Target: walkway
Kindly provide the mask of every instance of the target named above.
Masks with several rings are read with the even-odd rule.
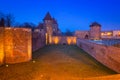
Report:
[[[57,46],[53,45],[51,46],[47,46],[33,53],[33,61],[31,61],[26,63],[22,63],[18,64],[10,65],[7,67],[4,66],[0,67],[0,80],[78,80],[80,78],[85,78],[92,77],[103,76],[115,74],[116,73],[107,68],[99,63],[86,53],[82,50],[80,49],[76,46],[59,45]]]

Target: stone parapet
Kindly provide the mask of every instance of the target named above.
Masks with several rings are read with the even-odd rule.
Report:
[[[107,46],[98,44],[91,42],[90,42],[87,40],[82,40],[78,39],[77,42],[77,46],[81,48],[94,58],[101,63],[111,69],[119,73],[120,73],[120,48],[115,47],[111,46]]]

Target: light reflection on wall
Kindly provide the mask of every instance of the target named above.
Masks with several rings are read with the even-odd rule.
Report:
[[[31,35],[31,29],[19,28],[0,28],[0,31],[5,31],[2,33],[0,32],[1,33],[0,36],[1,37],[1,35],[4,35],[2,39],[3,39],[3,41],[5,42],[1,43],[0,43],[1,45],[0,46],[0,58],[1,56],[0,60],[0,62],[2,58],[4,61],[4,63],[16,63],[25,62],[31,60],[32,56],[31,54],[32,52],[32,48],[31,50],[32,45],[31,42],[32,44]],[[4,50],[3,51],[1,49],[2,49],[3,46]],[[1,38],[0,37],[0,41],[2,42]],[[1,54],[1,51],[3,52]]]
[[[48,43],[48,34],[46,32],[45,36],[46,34],[46,46]]]
[[[58,37],[55,37],[54,39],[54,43],[57,44],[58,44],[59,40]]]
[[[1,26],[0,29],[0,64],[3,64],[4,58],[4,43],[3,45],[4,41],[4,30]]]
[[[108,36],[112,36],[112,33],[110,32],[107,33]]]
[[[11,58],[12,61],[13,55],[13,29],[7,28],[4,30],[4,48],[5,58],[6,63],[7,62],[11,61],[9,59]]]
[[[104,32],[100,34],[102,35],[100,36],[112,36],[112,32]]]
[[[118,34],[120,37],[120,32]]]
[[[50,44],[66,44],[71,45],[72,44],[76,44],[76,37],[72,36],[52,36],[52,43]]]
[[[51,45],[52,41],[52,37],[53,36],[49,35],[49,42]]]
[[[73,37],[73,43],[76,44],[77,40],[76,42],[76,37]]]
[[[104,36],[104,33],[101,33],[101,36]]]
[[[31,60],[32,58],[32,36],[31,35],[32,33],[31,32],[30,30],[29,32],[30,34],[28,34],[28,60]]]
[[[70,45],[72,41],[71,37],[67,37],[67,41],[68,45]]]

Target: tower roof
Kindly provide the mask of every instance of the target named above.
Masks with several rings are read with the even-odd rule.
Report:
[[[37,28],[38,29],[44,29],[44,27],[43,23],[40,23]]]
[[[97,26],[101,27],[101,25],[99,23],[95,22],[94,22],[89,26],[92,27]]]
[[[57,20],[56,22],[55,18],[53,18],[53,24],[57,24]]]
[[[47,13],[43,20],[52,20],[52,18],[49,12],[47,12]]]

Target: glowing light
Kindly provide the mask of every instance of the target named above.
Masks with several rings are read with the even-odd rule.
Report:
[[[32,62],[34,63],[37,62],[33,60]]]
[[[53,36],[49,35],[49,42],[51,45],[52,41],[52,37]]]
[[[31,55],[32,51],[32,37],[29,33],[29,35],[28,38],[29,36],[28,43],[28,55],[29,61],[32,57],[32,53]]]
[[[46,46],[48,41],[47,40],[48,40],[48,36],[46,32],[46,44]]]
[[[4,32],[3,28],[0,28],[0,33],[1,31],[0,36],[0,64],[3,63],[4,57]]]
[[[43,75],[40,75],[40,77],[43,77]]]
[[[73,43],[76,44],[76,37],[73,38]]]
[[[120,32],[118,34],[120,37]]]
[[[67,37],[67,41],[68,45],[70,45],[72,41],[70,37]]]
[[[101,33],[102,37],[104,34],[105,33]]]
[[[54,39],[54,43],[57,44],[58,44],[59,40],[58,37],[55,37]]]
[[[7,67],[8,67],[8,65],[4,65]]]
[[[109,36],[113,34],[110,32],[107,33],[108,37]]]

